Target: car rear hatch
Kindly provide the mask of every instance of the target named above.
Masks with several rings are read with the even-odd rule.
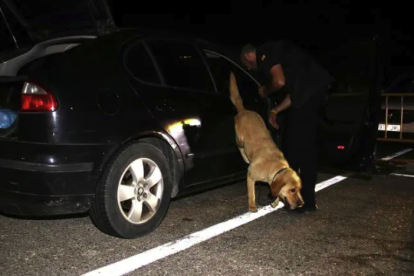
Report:
[[[26,0],[0,0],[0,63],[4,63],[27,52],[36,44],[53,38],[76,35],[92,35],[97,36],[109,33],[117,29],[115,25],[108,5],[106,0],[44,0],[40,1]],[[4,76],[9,74],[7,74],[0,70],[0,139],[8,139],[17,137],[19,113],[23,88],[25,80],[25,76]]]
[[[18,124],[19,111],[21,103],[21,96],[23,87],[25,80],[25,76],[21,77],[0,77],[0,138],[14,138],[17,132]]]
[[[54,37],[85,34],[92,35],[100,35],[108,33],[116,29],[109,7],[106,0],[44,0],[40,1],[26,0],[0,0],[0,21],[2,32],[12,37],[13,46],[16,48],[22,48],[21,44],[33,43],[37,43]],[[4,45],[0,45],[0,50],[4,50]]]

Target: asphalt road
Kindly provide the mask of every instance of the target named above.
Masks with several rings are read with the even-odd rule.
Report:
[[[373,176],[355,175],[318,192],[317,198],[320,209],[317,213],[299,216],[284,213],[281,209],[172,255],[134,270],[126,275],[414,275],[414,178],[389,174],[414,175],[414,150],[391,160],[379,162],[378,170]],[[141,253],[143,258],[148,258],[149,250],[246,213],[247,209],[246,183],[238,183],[172,201],[169,212],[160,227],[152,234],[136,240],[121,240],[104,235],[95,228],[88,217],[65,218],[50,220],[29,220],[0,216],[0,275],[81,275]],[[392,145],[385,144],[380,147],[379,159],[411,146],[402,144]],[[320,172],[319,182],[336,176]],[[266,189],[258,187],[264,197]],[[132,260],[128,265],[135,265]]]

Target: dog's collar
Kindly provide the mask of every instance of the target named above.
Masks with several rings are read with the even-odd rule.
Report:
[[[277,171],[273,178],[273,182],[276,178],[276,177],[288,169],[289,168],[282,168],[281,170]]]

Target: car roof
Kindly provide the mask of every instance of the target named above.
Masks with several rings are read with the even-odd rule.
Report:
[[[233,46],[230,46],[223,44],[206,40],[201,38],[194,37],[186,34],[174,31],[174,32],[156,29],[142,28],[119,28],[119,29],[109,34],[104,35],[98,37],[98,40],[114,40],[118,42],[118,43],[122,43],[131,38],[136,37],[136,38],[143,37],[156,37],[161,38],[182,40],[195,43],[201,48],[204,49],[222,54],[232,59],[237,59],[238,55],[237,49]]]

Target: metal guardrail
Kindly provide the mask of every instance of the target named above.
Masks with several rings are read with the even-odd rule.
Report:
[[[377,140],[380,141],[401,142],[410,143],[414,143],[414,139],[404,139],[403,136],[403,127],[404,99],[408,97],[414,97],[414,93],[385,93],[381,95],[386,98],[385,99],[385,118],[384,137],[378,137]],[[388,122],[389,106],[388,101],[389,97],[400,97],[401,99],[400,114],[400,127],[399,138],[388,138]]]

